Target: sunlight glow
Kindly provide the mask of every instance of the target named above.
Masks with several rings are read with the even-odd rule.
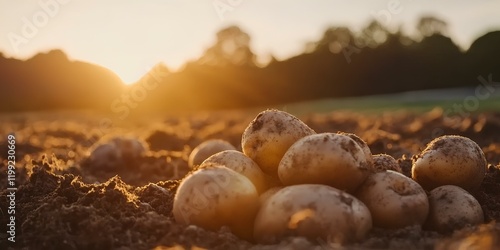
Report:
[[[131,84],[147,73],[149,68],[162,61],[171,69],[179,68],[187,61],[198,58],[214,41],[216,32],[222,28],[235,24],[239,26],[251,36],[251,45],[254,53],[263,58],[272,55],[279,60],[303,52],[306,43],[318,39],[327,25],[345,25],[357,31],[387,8],[387,0],[348,3],[340,0],[322,0],[314,2],[281,0],[271,2],[262,0],[248,1],[221,1],[225,2],[238,2],[237,6],[231,6],[223,11],[215,9],[211,1],[151,0],[146,2],[113,0],[105,1],[91,0],[85,1],[37,0],[17,1],[0,0],[0,51],[7,56],[26,59],[38,53],[54,49],[62,49],[70,58],[100,65],[113,71],[120,76],[126,84]],[[430,12],[443,17],[450,23],[451,33],[462,46],[468,46],[472,39],[491,28],[500,26],[499,19],[495,19],[498,2],[493,1],[483,4],[472,5],[467,1],[444,1],[419,3],[408,1],[402,1],[398,13],[391,16],[387,25],[396,29],[400,25],[409,32],[420,15]],[[24,38],[22,42],[14,44],[8,34],[14,34]],[[477,18],[479,15],[492,18]],[[474,11],[470,11],[471,5]]]

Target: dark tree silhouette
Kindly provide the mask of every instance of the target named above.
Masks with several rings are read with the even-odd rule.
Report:
[[[390,34],[390,33],[386,27],[382,25],[379,21],[375,20],[373,20],[363,29],[361,35],[357,37],[356,42],[359,48],[360,47],[367,47],[374,48],[384,43],[387,39]]]
[[[495,79],[500,79],[500,69],[499,65],[500,53],[500,31],[494,31],[486,34],[480,37],[472,43],[467,53],[467,65],[464,65],[469,69],[470,73],[471,81],[472,81],[480,75],[486,76],[487,75],[492,74]]]
[[[215,44],[206,50],[202,57],[197,61],[201,64],[206,64],[216,66],[225,66],[229,65],[246,66],[255,66],[255,56],[250,47],[250,36],[245,32],[236,26],[230,26],[221,30],[216,34],[217,40]]]
[[[346,46],[354,40],[352,32],[346,27],[329,27],[324,31],[322,38],[318,41],[307,46],[309,47],[313,46],[316,47],[312,50],[319,51],[329,51],[334,53],[338,53]]]
[[[435,34],[447,35],[448,31],[448,23],[443,20],[433,16],[422,16],[418,22],[417,27],[418,32],[421,37],[427,37],[431,36]]]

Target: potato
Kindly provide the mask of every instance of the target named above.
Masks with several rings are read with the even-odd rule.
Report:
[[[265,182],[267,181],[266,176],[255,162],[241,152],[234,150],[227,150],[215,154],[206,159],[200,166],[201,169],[205,166],[215,164],[221,165],[231,169],[243,175],[249,179],[253,183],[256,188],[258,193],[262,193],[267,190],[269,185]]]
[[[485,175],[487,167],[487,163],[483,152],[479,146],[473,141],[468,138],[459,136],[442,136],[430,142],[421,154],[414,160],[412,168],[412,178],[422,185],[426,190],[430,190],[439,186],[446,185],[454,185],[459,186],[467,190],[475,190],[480,186]]]
[[[370,161],[366,159],[366,155],[362,148],[350,137],[343,134],[329,133],[324,133],[307,136],[301,139],[292,145],[283,157],[279,165],[278,172],[280,180],[286,185],[305,184],[325,184],[349,192],[353,192],[366,178],[369,174],[372,167]]]
[[[376,173],[369,176],[356,192],[355,196],[367,206],[371,213],[374,226],[383,228],[394,229],[402,228],[407,226],[416,225],[423,225],[427,217],[429,209],[429,205],[426,193],[420,185],[413,180],[400,173],[390,170]]]
[[[369,162],[373,162],[372,155],[371,151],[369,147],[365,141],[356,135],[351,133],[340,132],[339,134],[348,136],[349,137],[352,139],[360,146],[364,153],[366,158]]]
[[[484,222],[484,215],[481,207],[478,201],[469,193],[465,190],[457,186],[451,185],[445,185],[434,189],[430,192],[429,197],[430,210],[426,225],[427,228],[441,232],[453,231],[469,224],[472,225],[479,224]]]
[[[267,110],[260,113],[248,126],[243,133],[242,138],[242,152],[256,162],[266,174],[277,177],[277,170],[280,160],[291,145],[299,139],[308,135],[316,133],[304,123],[292,115],[282,111],[274,110]]]
[[[188,164],[191,169],[199,165],[205,160],[212,155],[225,150],[237,150],[234,146],[228,142],[224,140],[216,139],[212,139],[204,142],[199,145],[193,149],[189,156],[188,160]]]
[[[89,159],[91,164],[95,166],[99,166],[105,168],[107,167],[112,168],[119,167],[125,163],[139,159],[141,155],[145,154],[146,148],[144,143],[138,139],[129,137],[114,137],[109,140],[96,144],[90,149]]]
[[[373,167],[376,172],[382,172],[386,170],[390,170],[402,173],[402,170],[398,162],[392,156],[385,154],[376,154],[378,155],[373,155]]]
[[[233,170],[219,165],[213,165],[197,170],[182,180],[175,195],[173,205],[173,213],[175,220],[179,223],[196,225],[211,230],[217,230],[223,226],[229,227],[235,235],[247,240],[252,240],[252,235],[253,223],[258,209],[259,197],[256,188],[249,179]]]
[[[280,190],[270,197],[265,201],[259,211],[255,221],[254,235],[256,240],[261,243],[275,243],[285,237],[292,236],[302,236],[315,241],[319,239],[327,240],[336,243],[343,243],[351,241],[361,240],[372,227],[372,222],[369,210],[364,204],[354,197],[337,189],[325,185],[313,184],[304,184],[285,187]]]

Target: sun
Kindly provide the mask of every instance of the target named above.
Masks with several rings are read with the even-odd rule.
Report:
[[[121,65],[119,64],[114,67],[111,67],[111,70],[116,73],[125,85],[131,85],[135,83],[140,80],[143,76],[147,74],[147,70],[141,67],[134,66],[128,65]]]
[[[123,81],[123,84],[129,86],[133,85],[135,82],[127,82]]]
[[[131,85],[135,83],[141,79],[147,72],[142,71],[138,70],[120,70],[118,69],[114,71],[120,78],[125,85]]]

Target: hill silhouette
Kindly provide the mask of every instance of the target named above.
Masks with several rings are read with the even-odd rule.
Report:
[[[479,85],[478,77],[496,80],[500,79],[500,68],[497,61],[500,56],[500,31],[492,31],[476,39],[467,51],[462,51],[447,34],[446,22],[434,17],[425,16],[417,23],[418,36],[410,37],[400,31],[392,32],[377,21],[372,21],[360,32],[354,33],[347,27],[328,27],[320,39],[307,44],[303,53],[281,61],[272,59],[265,67],[256,62],[256,56],[250,47],[251,37],[237,26],[226,27],[216,34],[217,41],[198,59],[185,64],[181,70],[171,73],[164,64],[159,64],[133,86],[126,88],[114,73],[102,67],[78,61],[70,61],[62,51],[56,50],[37,55],[25,61],[0,56],[0,106],[2,111],[59,109],[94,109],[120,113],[124,118],[133,107],[134,112],[153,111],[185,111],[250,107],[327,98],[369,95],[418,90],[457,87],[474,87]]]
[[[119,77],[111,71],[103,67],[84,62],[69,60],[65,53],[60,50],[53,50],[46,53],[40,53],[25,61],[12,58],[6,58],[0,53],[0,111],[48,110],[55,109],[86,109],[109,110],[109,105],[113,99],[118,97],[124,86]]]

